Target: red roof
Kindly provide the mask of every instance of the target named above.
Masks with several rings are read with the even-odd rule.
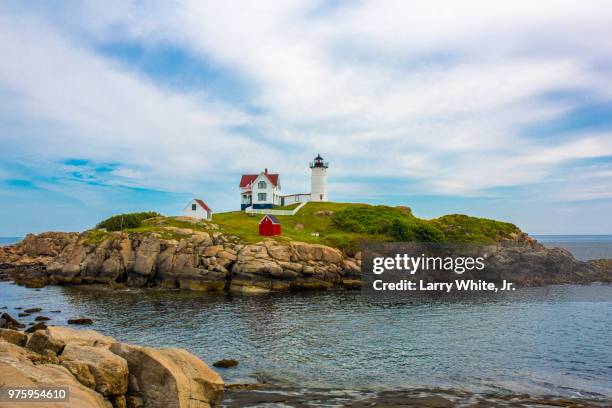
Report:
[[[258,176],[257,174],[245,174],[247,175],[242,175],[240,182],[240,187],[246,187],[250,185]]]
[[[247,187],[260,175],[258,174],[246,174],[241,176],[240,185],[238,186],[243,187]],[[278,186],[278,181],[279,175],[277,174],[264,173],[264,174],[276,188],[277,184]]]
[[[276,217],[272,215],[266,214],[259,222],[260,225],[267,217],[272,223],[273,224],[280,224],[280,222]]]
[[[200,205],[202,208],[208,212],[212,212],[212,210],[200,199],[195,199],[196,203]]]

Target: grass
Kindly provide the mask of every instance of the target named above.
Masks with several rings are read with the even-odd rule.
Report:
[[[365,204],[322,202],[313,202],[305,205],[299,212],[292,216],[277,216],[282,225],[282,236],[271,238],[281,242],[287,242],[293,240],[327,245],[335,247],[350,255],[358,251],[363,241],[414,241],[477,242],[488,243],[496,241],[520,230],[512,224],[498,221],[455,214],[429,220],[416,218],[407,207],[374,206]],[[218,226],[218,230],[212,228],[210,223],[202,221],[192,222],[170,217],[157,217],[145,220],[140,227],[124,230],[129,234],[153,232],[159,233],[164,239],[178,239],[184,236],[180,231],[166,229],[165,227],[203,231],[211,233],[216,231],[235,236],[248,243],[262,242],[262,238],[258,233],[258,224],[263,215],[258,214],[250,215],[241,211],[214,213],[212,223]],[[89,239],[93,242],[101,242],[107,233],[100,231],[93,231]]]
[[[334,203],[307,203],[299,212],[292,216],[276,216],[282,224],[282,236],[273,238],[280,241],[295,240],[312,243],[328,244],[328,238],[332,235],[340,235],[331,238],[336,241],[351,237],[361,237],[367,235],[344,232],[334,227],[330,216],[315,213],[323,211],[339,211],[346,208],[352,204]],[[263,215],[257,214],[252,216],[240,211],[220,213],[213,214],[213,222],[221,227],[221,232],[226,232],[236,235],[247,242],[252,243],[261,241],[262,237],[258,235],[258,224]],[[319,236],[313,236],[312,233],[319,233]]]
[[[282,225],[282,236],[273,238],[279,241],[293,240],[328,245],[338,248],[349,254],[357,252],[362,241],[417,241],[474,242],[488,243],[496,241],[520,230],[513,224],[463,215],[450,215],[431,220],[416,218],[407,207],[374,206],[365,204],[321,202],[307,203],[295,216],[277,216]],[[258,235],[258,224],[263,215],[250,216],[242,211],[213,214],[213,222],[220,226],[222,232],[231,233],[250,243],[260,242],[263,238]]]
[[[276,210],[292,210],[298,207],[301,203],[292,203],[294,204],[290,204],[282,206],[277,206],[273,208]]]
[[[138,234],[157,233],[163,239],[169,240],[172,239],[179,240],[189,234],[173,229],[166,228],[173,227],[179,229],[187,229],[195,231],[200,231],[212,233],[216,231],[207,222],[203,221],[192,222],[170,217],[157,216],[142,221],[138,227],[132,228],[124,228],[121,232],[127,233],[131,237]],[[102,229],[95,229],[87,232],[87,236],[85,240],[86,244],[94,245],[100,243],[110,236],[113,232],[108,232]]]

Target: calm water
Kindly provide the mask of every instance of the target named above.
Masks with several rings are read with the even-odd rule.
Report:
[[[612,259],[612,235],[534,235],[533,237],[549,248],[556,247],[566,248],[576,259],[584,261],[595,259]]]
[[[174,346],[186,348],[210,363],[222,358],[237,358],[241,364],[235,369],[219,370],[228,383],[261,380],[288,386],[373,390],[441,386],[477,392],[491,391],[572,396],[612,396],[612,302],[572,302],[567,300],[572,293],[604,293],[612,301],[612,287],[599,285],[590,287],[564,286],[548,287],[550,302],[531,302],[531,290],[521,290],[520,296],[511,300],[500,297],[438,302],[373,301],[365,299],[359,292],[297,293],[254,296],[215,295],[176,291],[130,290],[116,292],[88,287],[48,287],[37,291],[0,282],[0,307],[5,306],[16,315],[15,307],[39,307],[58,324],[64,324],[67,318],[81,315],[91,317],[96,321],[93,327],[122,341],[155,346]],[[58,308],[62,313],[49,313]]]
[[[23,238],[17,237],[0,237],[0,246],[4,246],[13,244],[18,242]]]

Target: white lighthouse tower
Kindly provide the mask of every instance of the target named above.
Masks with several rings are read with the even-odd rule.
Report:
[[[328,163],[324,161],[322,157],[318,154],[314,161],[310,163],[311,172],[311,201],[315,202],[319,201],[328,201],[327,188],[327,173]]]

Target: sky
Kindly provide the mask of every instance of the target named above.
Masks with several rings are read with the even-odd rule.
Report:
[[[410,206],[417,217],[430,218],[453,212],[511,221],[531,234],[612,234],[612,3],[608,1],[431,1],[320,1],[316,0],[232,1],[58,1],[30,2],[2,0],[0,10],[0,236],[16,236],[49,230],[83,230],[114,213],[150,210],[176,216],[192,197],[202,198],[217,212],[239,209],[239,175],[269,170],[280,175],[283,194],[309,192],[309,163],[319,152],[328,162],[329,199],[336,201]]]

